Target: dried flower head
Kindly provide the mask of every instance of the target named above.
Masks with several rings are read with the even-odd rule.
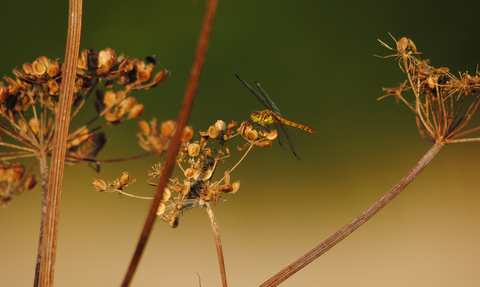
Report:
[[[480,138],[460,138],[480,129],[476,127],[466,131],[460,132],[471,120],[480,102],[480,71],[474,77],[466,73],[460,74],[460,79],[450,73],[448,68],[435,68],[431,66],[428,60],[421,60],[417,49],[412,40],[404,37],[396,41],[396,48],[392,48],[380,40],[381,45],[396,53],[386,57],[396,57],[399,65],[403,72],[407,74],[407,79],[404,83],[398,84],[396,88],[382,88],[388,94],[380,99],[390,95],[394,96],[397,102],[402,101],[414,112],[419,133],[425,139],[432,142],[444,141],[446,143],[480,141]],[[404,98],[405,92],[411,90],[414,95],[414,104]]]

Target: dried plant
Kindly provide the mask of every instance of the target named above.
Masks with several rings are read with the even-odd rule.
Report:
[[[14,70],[16,79],[5,77],[5,83],[0,83],[0,140],[5,134],[17,143],[0,141],[0,145],[13,150],[0,152],[4,164],[0,164],[0,204],[7,207],[13,196],[35,188],[38,179],[31,172],[39,162],[43,197],[42,210],[52,211],[46,221],[58,221],[60,193],[63,170],[57,171],[54,164],[64,164],[54,159],[62,158],[71,164],[83,162],[98,170],[100,164],[108,161],[95,159],[106,143],[106,136],[98,130],[104,127],[119,124],[124,121],[138,117],[145,108],[129,95],[132,90],[150,89],[164,81],[168,74],[165,70],[152,77],[154,66],[122,56],[117,58],[114,50],[108,48],[100,52],[90,50],[82,52],[80,59],[68,63],[75,63],[73,67],[61,66],[58,60],[50,60],[44,57],[23,65],[23,70]],[[193,142],[193,129],[186,126],[198,82],[215,16],[217,0],[209,0],[195,58],[181,111],[178,120],[164,122],[158,127],[156,118],[150,122],[140,121],[139,145],[148,152],[143,156],[167,154],[166,160],[153,166],[148,184],[156,187],[155,197],[139,197],[123,190],[137,182],[126,171],[116,180],[106,182],[98,178],[93,180],[92,187],[99,192],[115,193],[153,201],[136,249],[122,286],[128,286],[131,282],[156,217],[176,228],[179,224],[180,216],[186,211],[197,206],[205,207],[211,221],[218,253],[223,286],[227,286],[219,231],[210,203],[217,204],[224,194],[234,194],[239,190],[240,181],[231,182],[231,173],[245,158],[254,146],[269,147],[278,134],[276,130],[268,130],[261,126],[244,122],[239,126],[235,121],[229,124],[219,121],[200,134],[201,139]],[[276,286],[326,252],[376,214],[407,186],[428,164],[444,145],[453,143],[479,141],[478,137],[465,137],[480,129],[475,127],[464,130],[471,120],[479,104],[479,71],[474,76],[464,73],[457,78],[446,68],[433,68],[427,60],[421,60],[413,41],[402,37],[393,48],[380,41],[383,46],[394,52],[393,56],[408,79],[393,88],[383,88],[388,96],[394,96],[397,102],[403,102],[414,113],[420,136],[435,144],[404,178],[372,206],[332,236],[263,284],[262,286]],[[34,286],[52,286],[57,229],[46,224],[49,232],[40,233],[40,245],[44,234],[48,234],[48,245],[39,252]],[[110,89],[115,82],[124,88],[119,91],[95,91],[97,116],[67,135],[68,124],[78,113],[98,85]],[[220,179],[213,179],[217,169],[228,161],[231,152],[230,141],[240,135],[247,143],[236,149],[244,153],[240,160],[227,169]],[[67,46],[67,60],[74,50],[78,58],[78,50],[68,48],[80,34],[80,21],[72,21]],[[64,99],[73,95],[73,111],[68,110],[67,125],[59,127],[56,123],[64,114]],[[37,160],[26,173],[23,164],[7,161],[33,156]],[[81,20],[81,1],[72,0],[70,17]],[[66,154],[52,152],[63,147],[54,140],[54,136],[65,139]],[[183,171],[183,178],[171,177],[174,164]],[[54,158],[51,163],[55,170],[49,173],[48,157]],[[298,159],[297,146],[288,142]],[[281,123],[271,114],[272,118],[268,123]],[[103,123],[91,128],[102,117]],[[57,178],[49,183],[49,174]],[[39,271],[40,256],[44,267]],[[158,184],[151,181],[158,178]],[[414,99],[408,100],[412,93]]]
[[[21,158],[36,157],[35,161],[27,173],[24,173],[25,167],[19,163],[5,164],[0,165],[0,202],[3,207],[8,206],[12,200],[12,196],[21,194],[25,189],[32,190],[36,185],[37,179],[32,173],[34,166],[40,161],[40,169],[43,201],[41,225],[43,230],[47,198],[49,170],[48,157],[52,156],[53,141],[56,130],[55,120],[58,116],[60,93],[64,77],[64,70],[58,59],[52,60],[42,56],[31,63],[23,63],[23,70],[13,69],[16,79],[5,77],[5,83],[0,83],[0,133],[3,137],[0,144],[11,151],[0,151],[0,158],[5,162]],[[66,163],[73,164],[82,162],[90,164],[97,172],[100,168],[100,163],[110,161],[94,159],[107,142],[106,135],[98,130],[105,127],[120,124],[125,121],[136,118],[143,113],[145,107],[129,94],[133,90],[151,89],[164,81],[169,74],[165,69],[153,77],[155,66],[151,64],[147,65],[143,61],[122,56],[117,57],[114,49],[108,48],[99,52],[93,49],[82,51],[76,70],[73,91],[73,106],[75,110],[71,114],[70,121],[78,114],[91,94],[99,84],[109,89],[116,83],[124,87],[117,92],[96,90],[95,108],[98,113],[95,117],[66,136]],[[13,142],[5,142],[3,136],[9,136]],[[103,123],[92,126],[101,119]],[[39,247],[42,243],[42,235],[40,235]],[[122,161],[130,159],[117,159],[114,161]],[[148,153],[141,156],[147,156],[155,153]],[[39,261],[41,252],[39,248]]]
[[[111,88],[115,82],[123,86],[124,90],[114,92],[97,90],[95,105],[97,116],[68,135],[66,161],[71,164],[82,162],[93,164],[95,169],[99,169],[98,164],[102,162],[94,159],[104,146],[107,140],[106,135],[98,130],[108,126],[116,125],[139,116],[144,112],[144,105],[137,103],[136,98],[129,96],[132,90],[150,89],[164,81],[169,73],[164,70],[156,75],[152,83],[151,79],[155,66],[151,64],[147,65],[139,59],[130,59],[123,56],[117,58],[114,49],[108,48],[99,52],[95,50],[84,50],[79,60],[75,82],[74,104],[75,110],[72,114],[70,121],[76,116],[98,84],[102,83],[107,88]],[[1,160],[6,161],[20,158],[35,157],[39,160],[46,159],[51,153],[53,136],[55,132],[54,120],[58,111],[59,89],[62,84],[62,68],[57,58],[55,61],[40,57],[32,63],[23,63],[23,70],[14,69],[15,80],[9,77],[5,77],[6,84],[0,82],[0,114],[2,118],[0,125],[1,134],[10,136],[16,143],[0,142],[0,145],[13,150],[0,152]],[[96,127],[89,128],[102,117],[105,122]],[[13,193],[3,192],[2,200],[12,194],[20,194],[18,191]],[[5,182],[10,179],[6,175]]]
[[[480,72],[476,72],[475,76],[471,76],[467,72],[460,74],[458,78],[449,72],[448,68],[435,68],[429,64],[429,60],[421,60],[420,54],[412,40],[404,37],[397,41],[394,39],[397,47],[393,48],[379,40],[380,44],[395,53],[382,58],[395,57],[398,61],[399,67],[406,75],[407,79],[393,88],[382,88],[388,94],[378,99],[393,96],[397,103],[402,102],[413,112],[416,119],[418,132],[421,136],[434,144],[421,160],[389,191],[370,207],[337,232],[303,256],[265,282],[262,286],[276,286],[281,283],[325,253],[375,215],[401,192],[431,161],[444,145],[454,143],[480,141],[478,137],[463,137],[479,130],[478,126],[462,131],[471,120],[479,104],[480,90]],[[406,93],[413,94],[413,100],[408,100]]]
[[[420,54],[411,40],[403,37],[396,44],[396,49],[392,48],[383,42],[379,40],[383,46],[394,52],[394,54],[386,57],[397,57],[400,68],[407,76],[407,80],[393,88],[382,88],[388,94],[378,99],[390,96],[394,96],[397,102],[403,101],[415,114],[419,133],[425,139],[431,142],[442,142],[446,144],[462,142],[480,141],[479,137],[467,138],[460,138],[480,129],[477,127],[461,132],[472,118],[478,106],[480,97],[480,74],[478,70],[473,77],[466,72],[459,74],[459,79],[450,73],[448,68],[435,68],[429,64],[429,60],[420,60]],[[412,90],[414,97],[413,101],[406,100],[403,95]]]
[[[180,168],[184,176],[183,180],[177,177],[169,179],[169,183],[163,194],[157,214],[163,221],[169,222],[172,227],[177,227],[179,222],[179,215],[185,211],[198,206],[204,207],[206,203],[212,202],[216,205],[223,194],[235,194],[240,186],[240,180],[231,183],[230,176],[233,171],[244,159],[254,146],[263,147],[272,147],[272,140],[276,139],[278,134],[276,130],[266,130],[260,125],[252,125],[245,120],[237,130],[238,123],[234,122],[227,125],[224,121],[219,120],[204,132],[200,132],[201,140],[190,142],[193,135],[191,127],[186,127],[183,132],[182,143],[175,161],[175,165]],[[149,136],[152,147],[157,147],[156,152],[161,153],[164,149],[163,144],[156,144],[160,142],[165,143],[170,141],[169,137],[175,133],[175,122],[169,121],[162,123],[162,133],[159,132],[154,118],[151,127],[144,121],[138,122],[142,132],[138,134],[140,139],[139,144],[150,151],[151,146],[146,146],[143,136]],[[136,180],[130,181],[130,173],[125,171],[121,177],[107,183],[103,179],[95,178],[91,186],[98,192],[115,192],[122,195],[151,200],[151,197],[141,197],[125,192],[124,188],[136,182]],[[220,164],[224,164],[230,156],[229,140],[240,135],[247,142],[242,146],[236,149],[245,153],[240,160],[224,173],[221,179],[213,181],[213,177]],[[149,179],[146,183],[152,186],[158,186],[153,180],[159,178],[163,172],[165,163],[161,162],[154,165],[149,173]]]

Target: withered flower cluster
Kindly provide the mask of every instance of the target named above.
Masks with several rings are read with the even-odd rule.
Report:
[[[68,163],[91,162],[104,146],[107,139],[103,132],[98,132],[101,128],[140,116],[144,110],[144,105],[137,103],[136,99],[130,96],[131,90],[151,89],[164,81],[168,75],[168,71],[163,70],[153,76],[155,66],[144,62],[138,59],[132,59],[122,56],[117,57],[113,49],[108,48],[99,52],[95,50],[86,50],[82,52],[78,62],[74,90],[74,103],[70,121],[77,115],[95,88],[99,83],[109,89],[116,83],[124,87],[118,92],[97,90],[96,95],[95,107],[98,114],[95,118],[68,135],[67,152],[66,159]],[[0,140],[4,134],[10,137],[17,143],[11,143],[1,140],[0,145],[14,150],[0,152],[1,160],[5,161],[25,157],[45,157],[50,155],[55,129],[54,124],[57,111],[63,75],[63,69],[58,60],[51,60],[43,56],[33,62],[23,64],[23,70],[14,69],[15,80],[9,77],[5,77],[5,83],[0,81]],[[104,118],[106,122],[98,127],[90,128],[93,123],[100,118]]]
[[[25,190],[32,190],[36,187],[37,181],[35,175],[31,175],[31,170],[25,177],[24,175],[25,169],[23,165],[19,163],[15,163],[9,164],[4,163],[0,165],[0,206],[5,207],[9,205],[12,199],[11,195],[17,195],[21,194]]]
[[[237,192],[240,186],[240,180],[231,183],[230,174],[240,163],[254,146],[269,147],[277,135],[277,131],[270,131],[260,130],[260,125],[253,126],[245,120],[237,130],[238,123],[234,122],[227,124],[220,120],[200,134],[201,140],[190,142],[193,136],[192,129],[187,127],[182,134],[182,143],[176,159],[176,165],[183,171],[184,179],[176,177],[170,179],[170,182],[164,192],[157,214],[162,220],[169,223],[171,227],[178,227],[180,215],[191,208],[204,206],[207,201],[216,204],[224,194],[233,194]],[[141,131],[139,145],[148,150],[156,150],[158,154],[165,150],[170,142],[172,134],[176,129],[176,123],[172,121],[162,123],[160,134],[155,118],[150,125],[143,121],[139,123]],[[247,142],[244,146],[236,148],[240,151],[246,151],[243,157],[231,168],[225,171],[221,179],[213,180],[214,175],[220,163],[224,163],[230,155],[230,149],[227,144],[230,140],[238,135],[242,136]],[[91,186],[97,191],[113,192],[139,198],[152,199],[137,196],[126,193],[123,188],[129,185],[130,176],[125,173],[121,177],[112,182],[105,183],[102,179],[95,179]],[[165,164],[161,162],[152,167],[147,184],[157,186],[152,180],[161,176]]]
[[[140,120],[138,124],[141,132],[137,134],[139,144],[144,150],[149,151],[155,151],[156,155],[161,155],[163,152],[168,150],[171,142],[176,132],[177,126],[177,122],[170,120],[161,124],[160,131],[157,124],[157,120],[155,118],[150,122],[150,126],[145,120]],[[186,142],[190,141],[193,137],[194,132],[192,128],[187,125],[182,132],[181,141]]]
[[[475,76],[470,76],[468,72],[460,73],[458,78],[449,72],[449,68],[435,68],[431,66],[429,60],[421,60],[416,47],[412,40],[404,37],[396,41],[396,48],[392,48],[380,40],[381,45],[396,53],[386,57],[396,57],[402,70],[407,76],[407,80],[393,88],[382,88],[388,94],[378,99],[388,96],[394,96],[398,102],[402,100],[415,114],[419,133],[425,139],[432,142],[442,141],[446,143],[480,141],[480,138],[459,138],[480,129],[480,127],[475,127],[466,131],[460,132],[470,121],[480,102],[480,71],[476,72]],[[403,97],[404,92],[412,90],[414,97],[413,103]]]

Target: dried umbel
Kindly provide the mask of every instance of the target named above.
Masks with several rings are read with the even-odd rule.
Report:
[[[23,165],[19,163],[13,163],[9,164],[3,163],[0,166],[0,206],[6,207],[10,204],[12,200],[12,196],[16,195],[20,195],[25,190],[32,190],[36,188],[37,182],[36,176],[31,174],[31,170],[25,174],[25,169]]]
[[[111,90],[96,90],[95,108],[98,115],[87,123],[69,134],[67,140],[66,163],[75,164],[81,162],[88,163],[98,171],[100,162],[94,159],[106,144],[107,138],[99,129],[112,125],[117,125],[125,121],[139,117],[144,112],[145,107],[129,94],[133,90],[151,89],[164,81],[169,73],[165,70],[161,71],[155,75],[155,66],[144,62],[139,59],[131,59],[122,55],[118,56],[114,50],[109,47],[99,52],[93,49],[83,51],[78,62],[74,81],[73,108],[71,115],[71,120],[77,115],[99,83],[103,86],[112,89],[114,83],[121,85],[120,89]],[[19,144],[12,144],[0,142],[0,146],[6,146],[19,151],[9,151],[2,153],[2,160],[6,161],[20,157],[29,157],[46,158],[51,155],[52,143],[56,129],[54,125],[57,112],[60,92],[63,78],[63,68],[58,59],[52,60],[42,56],[31,63],[22,64],[22,69],[13,69],[16,80],[5,76],[5,81],[0,83],[0,137],[5,134],[14,139]],[[92,126],[101,118],[107,122]]]
[[[234,194],[240,189],[240,180],[231,183],[231,173],[240,163],[254,146],[265,147],[271,146],[279,133],[275,130],[266,130],[260,125],[253,126],[245,120],[239,128],[236,122],[228,124],[220,120],[204,131],[200,131],[201,139],[196,141],[190,142],[193,137],[193,129],[187,126],[182,133],[182,141],[175,163],[183,172],[183,179],[171,178],[162,195],[161,202],[156,214],[163,220],[169,223],[171,227],[175,228],[179,225],[180,215],[191,208],[207,206],[211,202],[216,205],[224,194]],[[177,126],[174,121],[163,122],[159,128],[155,118],[149,123],[143,120],[139,121],[140,133],[137,134],[140,146],[148,151],[154,151],[159,155],[168,150],[173,136],[176,132]],[[229,140],[239,136],[247,142],[237,150],[246,152],[234,166],[223,173],[223,177],[219,179],[214,179],[214,175],[220,164],[225,163],[226,159],[230,157]],[[113,192],[139,198],[143,198],[125,192],[123,182],[129,182],[129,177],[125,180],[118,179],[106,186],[105,181],[96,179],[92,185],[95,190]],[[161,162],[153,166],[149,174],[150,178],[146,183],[152,186],[157,186],[154,180],[160,177],[165,166]],[[122,177],[126,178],[126,172]]]
[[[477,71],[476,75],[472,76],[467,73],[460,74],[460,79],[450,73],[448,68],[435,68],[429,64],[429,60],[420,59],[420,54],[412,40],[404,37],[396,41],[396,48],[392,48],[380,40],[381,45],[396,53],[386,57],[396,57],[403,72],[407,74],[407,80],[393,88],[382,88],[388,95],[378,98],[381,99],[390,95],[396,98],[397,103],[402,101],[414,112],[419,133],[425,139],[432,142],[442,141],[446,143],[480,141],[480,138],[464,138],[464,136],[480,129],[476,127],[466,131],[460,132],[471,120],[480,102],[480,72]],[[408,90],[414,94],[413,104],[403,96]]]
[[[156,119],[152,119],[149,125],[145,120],[139,121],[139,126],[141,133],[138,133],[137,136],[139,140],[139,145],[147,151],[155,151],[157,155],[161,155],[163,152],[168,150],[172,139],[176,132],[176,121],[168,121],[161,124],[161,134],[158,127]],[[182,132],[182,141],[187,142],[193,137],[193,130],[187,126]]]

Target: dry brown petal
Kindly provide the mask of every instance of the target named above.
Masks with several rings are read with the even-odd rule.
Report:
[[[107,184],[103,180],[98,178],[94,178],[94,180],[92,184],[91,185],[96,191],[101,192],[106,190],[107,188]]]
[[[143,69],[138,69],[137,72],[137,78],[140,82],[144,83],[149,81],[151,76],[152,71],[151,70]]]
[[[187,168],[184,173],[185,177],[190,178],[192,178],[195,174],[195,170],[192,168]]]
[[[40,122],[39,120],[35,118],[31,118],[29,121],[29,125],[32,132],[36,135],[38,135],[39,134]]]
[[[211,138],[217,138],[219,136],[220,132],[218,128],[214,125],[213,125],[209,127],[208,132],[208,136]]]
[[[185,179],[184,182],[184,187],[182,191],[185,196],[189,194],[191,189],[191,183],[190,181]]]
[[[183,142],[187,142],[191,140],[192,139],[194,135],[194,131],[193,130],[190,126],[186,126],[183,130],[181,137],[181,141]]]
[[[257,143],[257,146],[262,147],[269,147],[273,145],[274,144],[270,141],[261,141],[263,142]]]
[[[23,65],[23,69],[27,75],[28,74],[33,75],[34,73],[33,67],[32,64],[28,63],[24,63]]]
[[[161,200],[162,202],[166,202],[170,199],[171,195],[171,192],[169,188],[165,188],[163,193],[162,196]]]
[[[278,131],[277,130],[273,130],[269,132],[267,136],[266,134],[266,138],[269,140],[273,140],[276,139],[278,135]]]
[[[167,78],[170,73],[166,70],[162,70],[164,71],[160,71],[155,77],[153,83],[148,86],[148,89],[150,89],[162,83]]]
[[[240,181],[238,181],[232,184],[233,189],[231,193],[234,194],[239,190],[240,185]]]
[[[10,168],[7,172],[9,181],[14,181],[19,182],[21,179],[24,173],[25,169],[23,165],[19,163],[13,163]]]
[[[120,180],[120,184],[123,186],[127,184],[128,184],[128,183],[130,180],[130,176],[128,172],[124,172],[121,177]]]
[[[130,119],[139,117],[145,110],[145,106],[144,108],[143,104],[137,104],[139,105],[135,105],[130,111],[128,118]]]
[[[254,140],[258,139],[258,132],[254,129],[253,128],[249,129],[246,133],[246,135],[249,139]]]
[[[58,75],[60,71],[60,66],[57,58],[56,61],[48,66],[47,68],[47,72],[49,75],[49,76],[53,78],[54,77]]]
[[[237,129],[235,128],[239,125],[237,124],[239,123],[232,121],[232,123],[231,123],[227,126],[227,130],[232,130]]]
[[[157,216],[162,216],[160,215],[164,214],[166,207],[164,203],[162,201],[159,205],[159,206],[156,213]]]
[[[117,99],[117,95],[112,91],[106,91],[108,92],[104,92],[103,99],[103,104],[109,107],[113,105],[114,105]]]
[[[20,131],[26,134],[28,131],[28,127],[24,120],[23,119],[19,119],[18,126],[19,124],[20,130]]]
[[[126,111],[124,109],[120,108],[118,108],[115,112],[115,116],[117,119],[118,120],[119,120],[125,115]]]
[[[116,94],[116,97],[118,101],[118,102],[122,102],[125,98],[126,100],[127,94],[125,91],[121,90],[122,91],[118,91]]]
[[[144,120],[140,120],[138,123],[140,130],[141,131],[143,135],[147,136],[150,135],[151,130],[149,124]]]
[[[172,228],[174,228],[178,227],[179,223],[179,218],[177,214],[173,214],[171,218],[170,219],[169,223]]]
[[[230,184],[230,174],[227,170],[224,174],[224,180],[226,184]]]
[[[100,68],[96,70],[96,75],[101,78],[106,77],[109,75],[109,69],[107,68]]]
[[[35,188],[37,184],[37,180],[35,176],[36,175],[33,175],[29,177],[25,180],[24,186],[26,189],[31,191],[31,190],[35,189]]]
[[[194,157],[198,155],[200,151],[200,145],[197,143],[191,143],[188,147],[188,152],[191,157]]]
[[[83,58],[79,58],[77,63],[77,67],[78,69],[87,70],[88,68],[86,62],[86,60],[82,57]],[[82,56],[84,52],[85,52],[87,51],[83,51],[82,54]]]
[[[402,37],[397,43],[397,48],[398,52],[403,53],[407,47],[409,42],[408,43],[408,39],[404,37]]]
[[[33,62],[32,66],[34,74],[41,76],[42,75],[46,72],[47,68],[47,67],[43,61],[39,58]]]
[[[89,49],[87,53],[87,58],[88,66],[92,68],[96,69],[100,67],[99,64],[98,51],[94,49]]]
[[[52,95],[57,93],[59,91],[59,87],[58,83],[54,80],[49,80],[47,83],[49,89],[49,93]]]
[[[175,134],[177,125],[175,121],[170,120],[166,122],[162,122],[161,126],[161,130],[162,134],[168,137],[168,136],[172,136]]]
[[[219,192],[225,193],[229,193],[233,191],[233,189],[231,185],[227,184],[220,186],[218,189]]]
[[[104,66],[107,62],[114,58],[116,58],[116,54],[114,50],[108,47],[107,48],[101,51],[100,52],[98,56],[98,67]]]
[[[226,129],[226,124],[225,122],[221,120],[217,120],[217,123],[216,121],[215,125],[219,131],[225,131]]]
[[[128,111],[130,111],[137,103],[137,102],[136,98],[130,97],[128,98],[127,98],[122,102],[122,106]]]

